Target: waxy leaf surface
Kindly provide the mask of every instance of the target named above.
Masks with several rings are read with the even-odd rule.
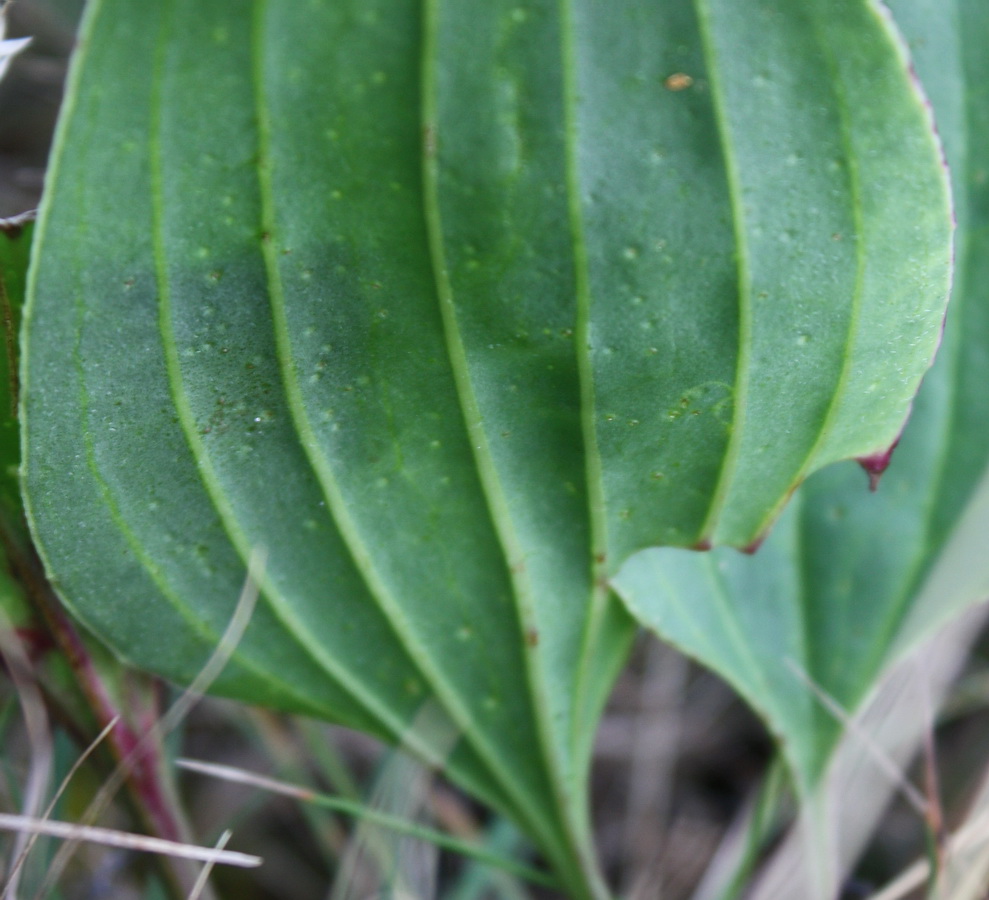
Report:
[[[261,604],[217,691],[322,716],[399,741],[422,703],[434,699],[462,733],[449,772],[527,828],[576,895],[595,890],[586,812],[586,773],[595,721],[633,630],[605,583],[629,554],[649,545],[747,545],[759,538],[803,477],[835,459],[883,454],[896,437],[938,340],[950,268],[947,188],[929,118],[887,20],[869,1],[521,2],[210,0],[91,0],[70,85],[37,238],[25,334],[25,481],[31,520],[54,582],[78,615],[130,660],[186,681],[209,654],[230,615],[252,547],[267,549]],[[420,754],[440,756],[427,737],[414,736]]]

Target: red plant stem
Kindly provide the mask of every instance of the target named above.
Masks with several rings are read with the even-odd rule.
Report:
[[[126,711],[117,708],[87,649],[78,632],[59,604],[49,602],[43,611],[59,646],[76,676],[76,681],[85,695],[94,714],[99,728],[105,727],[117,716],[117,722],[108,735],[107,741],[119,763],[127,768],[127,779],[131,789],[140,799],[140,808],[158,836],[175,841],[183,841],[182,828],[171,809],[171,803],[160,782],[158,774],[161,761],[155,741],[142,740],[142,735],[134,731],[124,715],[142,718],[142,732],[149,717],[153,726],[155,713],[130,706]]]
[[[0,537],[13,573],[41,614],[55,642],[67,661],[100,729],[117,720],[105,740],[119,765],[133,803],[146,828],[155,836],[177,842],[189,842],[188,832],[176,810],[172,795],[163,776],[165,771],[157,737],[146,738],[153,730],[158,717],[155,705],[139,703],[133,695],[123,709],[116,703],[81,636],[45,577],[42,564],[32,545],[27,547],[13,534],[4,515],[0,520]],[[163,866],[176,896],[185,897],[195,876],[194,872],[180,860],[163,860]],[[131,725],[137,721],[138,731]]]

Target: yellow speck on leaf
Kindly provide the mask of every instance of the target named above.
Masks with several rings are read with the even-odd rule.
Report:
[[[694,79],[687,74],[678,72],[671,75],[665,79],[664,86],[671,91],[681,91],[687,89],[694,83]]]

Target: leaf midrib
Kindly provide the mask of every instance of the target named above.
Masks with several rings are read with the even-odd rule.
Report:
[[[498,751],[476,725],[471,710],[462,703],[456,691],[432,662],[430,652],[413,639],[414,630],[407,626],[405,614],[375,569],[373,556],[365,546],[357,526],[349,512],[332,467],[310,422],[294,365],[284,294],[278,263],[270,150],[271,124],[263,89],[263,26],[268,0],[256,0],[254,8],[252,54],[254,68],[255,110],[259,139],[258,173],[263,229],[268,238],[262,245],[272,311],[275,343],[291,420],[326,499],[326,505],[359,573],[400,643],[452,717],[478,756],[483,759],[519,815],[550,850],[557,844],[553,828],[534,799],[520,789]]]
[[[813,25],[817,44],[821,49],[829,71],[839,119],[841,144],[848,168],[849,201],[855,236],[856,270],[845,344],[847,350],[844,354],[838,379],[816,438],[793,479],[793,484],[798,484],[806,477],[818,454],[829,438],[848,389],[852,371],[853,351],[861,319],[866,265],[864,218],[863,214],[861,173],[850,129],[851,118],[845,89],[830,42],[822,33],[819,15],[812,3],[807,6],[807,13]],[[763,521],[764,529],[778,512],[778,507]]]
[[[586,682],[594,675],[592,660],[601,644],[608,608],[613,601],[607,579],[609,571],[618,569],[609,558],[603,468],[596,427],[596,400],[593,364],[591,357],[591,309],[592,297],[587,246],[582,210],[577,152],[578,145],[576,51],[574,43],[575,29],[572,0],[558,0],[564,116],[565,186],[574,257],[574,274],[576,308],[574,341],[580,390],[581,431],[583,439],[590,533],[590,581],[592,586],[584,636],[574,682],[575,695],[580,700],[594,695]],[[590,746],[578,731],[587,724],[582,713],[573,717],[572,747]]]
[[[725,98],[718,67],[707,0],[692,0],[711,94],[715,121],[720,140],[719,145],[724,163],[735,244],[735,253],[738,282],[738,353],[732,406],[733,416],[731,431],[707,514],[698,532],[698,540],[710,542],[717,528],[719,518],[724,511],[738,466],[747,405],[752,326],[751,276],[740,170],[732,139]]]
[[[572,760],[560,760],[560,750],[572,757],[572,747],[558,748],[553,736],[549,689],[537,659],[546,651],[528,645],[524,635],[536,629],[535,594],[525,561],[526,554],[517,534],[510,508],[493,456],[478,399],[471,379],[466,351],[456,314],[453,288],[448,274],[446,245],[439,199],[439,164],[437,148],[440,142],[436,66],[438,55],[439,0],[424,0],[420,91],[423,134],[432,136],[419,144],[422,160],[424,217],[430,250],[430,260],[444,332],[446,349],[468,442],[478,473],[489,518],[498,537],[520,624],[518,640],[522,648],[527,682],[534,707],[536,729],[543,761],[556,802],[570,831],[573,824],[572,794],[562,767],[572,768]]]

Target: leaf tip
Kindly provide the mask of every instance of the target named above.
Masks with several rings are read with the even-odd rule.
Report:
[[[855,459],[868,475],[869,481],[869,488],[871,492],[877,491],[881,477],[889,465],[894,451],[901,438],[897,437],[895,441],[885,450],[866,456]]]

